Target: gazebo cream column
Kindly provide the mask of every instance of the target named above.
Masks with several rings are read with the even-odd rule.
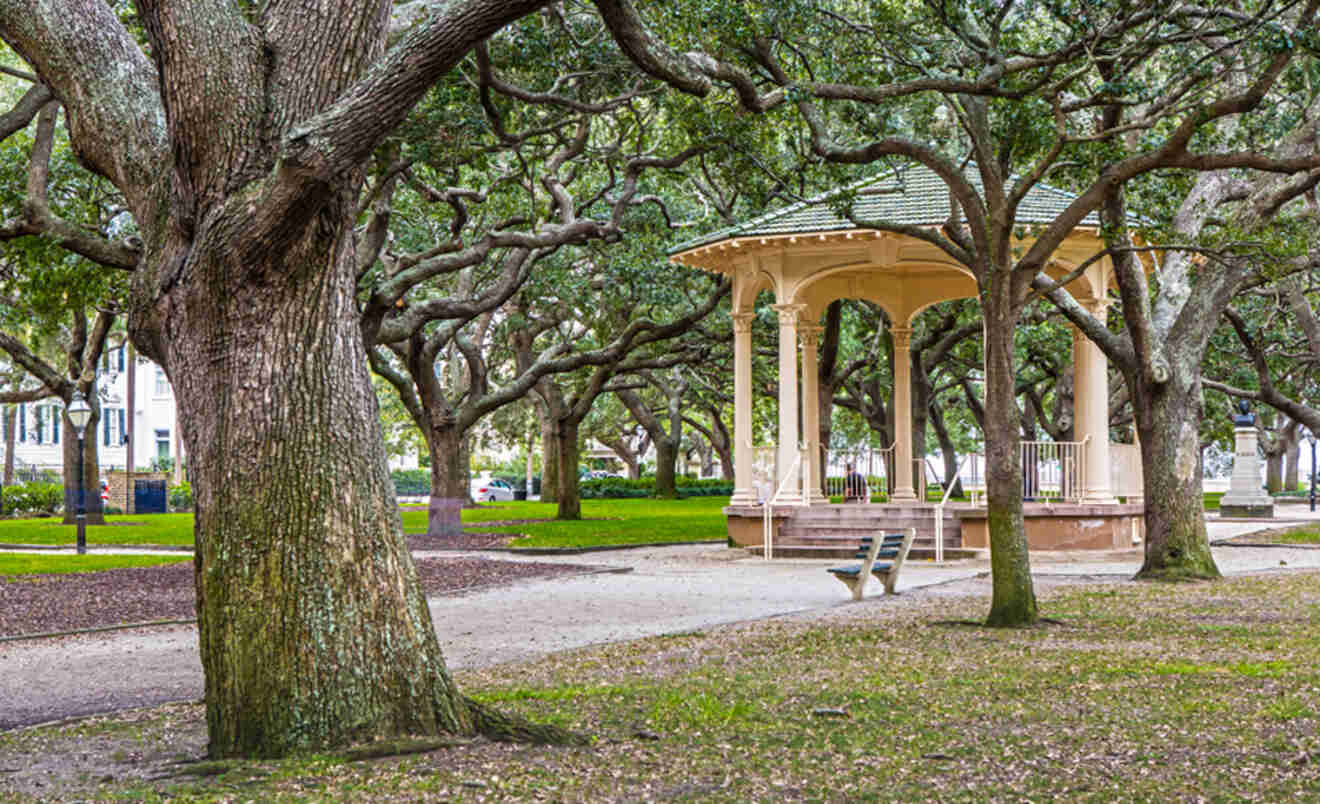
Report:
[[[1107,359],[1102,350],[1079,330],[1073,330],[1074,387],[1074,439],[1085,442],[1084,455],[1083,501],[1089,503],[1116,503],[1111,489],[1108,414],[1108,388]],[[1080,299],[1079,301],[1097,320],[1104,321],[1109,303],[1107,299]]]
[[[756,315],[752,312],[733,313],[734,343],[734,415],[734,458],[735,488],[730,501],[730,506],[745,505],[755,505],[759,502],[755,485],[752,424],[753,409],[752,390],[752,325]]]
[[[827,504],[828,500],[822,491],[821,456],[819,417],[819,392],[818,355],[819,337],[824,328],[818,325],[802,325],[799,330],[802,353],[802,442],[806,445],[809,473],[809,486],[808,505]]]
[[[892,327],[891,331],[894,357],[894,387],[893,400],[895,428],[894,476],[889,498],[891,502],[915,500],[913,468],[910,341],[913,330],[909,327]]]
[[[778,468],[774,496],[777,501],[788,504],[798,504],[802,502],[800,475],[794,463],[798,455],[799,435],[798,382],[798,321],[800,312],[806,307],[803,303],[773,304],[779,320],[779,339],[778,352],[779,362],[778,383],[779,395]]]

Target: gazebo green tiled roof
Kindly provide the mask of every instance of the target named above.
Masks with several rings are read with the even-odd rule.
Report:
[[[729,239],[855,230],[859,226],[834,212],[834,200],[844,192],[854,192],[853,214],[859,220],[904,225],[937,226],[947,222],[950,214],[950,199],[948,187],[933,171],[923,166],[911,166],[901,171],[861,180],[843,191],[837,190],[775,210],[747,222],[724,228],[674,246],[668,252],[672,255]],[[1072,194],[1043,184],[1038,184],[1029,191],[1018,208],[1016,221],[1023,224],[1049,224],[1076,198]],[[978,193],[983,191],[979,174],[972,165],[965,173]],[[1097,227],[1100,221],[1093,212],[1081,221],[1080,226]]]

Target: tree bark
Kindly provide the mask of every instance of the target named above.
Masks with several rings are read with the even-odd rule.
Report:
[[[541,413],[541,440],[543,447],[541,489],[541,502],[555,503],[559,501],[560,478],[559,444],[554,421],[548,414]],[[542,406],[538,406],[538,411],[542,411]]]
[[[1015,395],[1013,335],[1019,318],[1008,278],[995,278],[982,293],[983,313],[985,317],[985,425],[987,466],[996,467],[996,471],[987,472],[987,509],[992,571],[992,604],[985,624],[992,626],[1018,626],[1033,624],[1038,617],[1024,529],[1023,505],[1021,494],[1023,478],[1018,434],[1019,418]]]
[[[1220,574],[1210,550],[1204,516],[1201,460],[1198,435],[1203,412],[1199,369],[1188,372],[1174,371],[1168,382],[1157,385],[1146,382],[1138,371],[1128,375],[1129,388],[1133,390],[1134,412],[1139,433],[1143,468],[1146,536],[1144,563],[1136,578],[1171,580],[1219,578]]]
[[[307,229],[294,253],[306,262],[302,272],[321,274],[320,282],[273,282],[261,287],[236,285],[228,248],[197,245],[183,259],[194,279],[174,301],[165,364],[187,416],[183,421],[187,450],[195,459],[198,622],[212,756],[274,756],[393,734],[472,733],[473,722],[447,671],[403,535],[387,467],[377,408],[356,323],[351,204],[340,204]],[[243,333],[241,349],[230,333]]]
[[[948,489],[950,484],[953,484],[952,496],[962,498],[964,494],[959,473],[958,457],[956,448],[944,422],[943,416],[937,407],[931,407],[930,412],[930,420],[935,430],[941,453],[944,469],[944,488]]]
[[[656,453],[655,497],[665,499],[674,499],[678,496],[675,467],[678,455],[678,445],[676,439],[667,435],[654,441]]]
[[[464,438],[457,426],[451,424],[433,424],[427,434],[428,449],[431,462],[431,493],[428,508],[428,536],[438,538],[452,538],[462,533],[461,510],[470,498],[470,474],[464,463],[466,452],[463,446]]]
[[[567,419],[557,420],[557,445],[559,473],[559,489],[557,518],[563,520],[581,520],[581,505],[578,468],[579,462],[578,422]]]

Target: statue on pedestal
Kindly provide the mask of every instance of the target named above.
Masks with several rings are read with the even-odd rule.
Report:
[[[1220,517],[1273,518],[1273,499],[1261,488],[1260,475],[1260,462],[1257,449],[1258,438],[1255,415],[1251,412],[1249,401],[1244,399],[1237,404],[1238,413],[1233,417],[1235,429],[1235,447],[1234,464],[1229,490],[1220,501]]]

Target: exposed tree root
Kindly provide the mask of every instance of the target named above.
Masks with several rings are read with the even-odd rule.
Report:
[[[1144,581],[1176,583],[1189,582],[1200,582],[1217,580],[1223,577],[1216,568],[1207,569],[1199,567],[1180,565],[1176,565],[1150,569],[1144,568],[1135,575],[1133,580]]]
[[[436,737],[412,737],[387,739],[351,747],[340,754],[347,760],[356,761],[431,752],[439,749],[462,747],[472,744],[473,740],[447,736]]]
[[[500,742],[516,742],[549,745],[563,745],[582,746],[590,743],[590,737],[558,726],[534,723],[521,717],[504,713],[465,696],[465,701],[470,710],[476,732],[489,739]]]

